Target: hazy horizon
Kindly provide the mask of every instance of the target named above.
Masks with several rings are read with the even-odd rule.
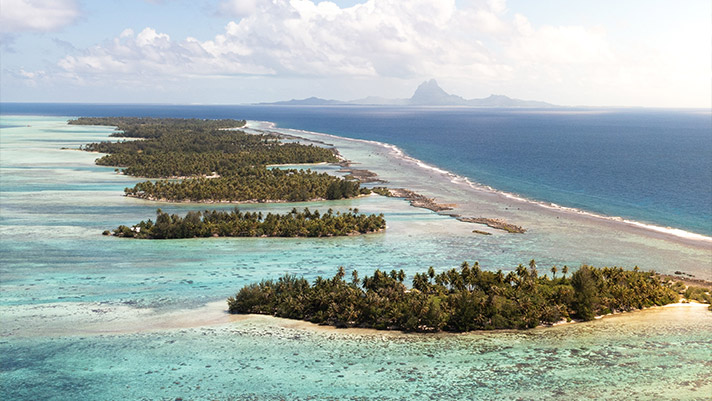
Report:
[[[583,4],[549,0],[534,4],[521,0],[456,0],[438,2],[381,0],[320,2],[307,0],[132,1],[118,2],[0,0],[0,37],[2,61],[0,100],[4,102],[42,102],[164,104],[249,104],[315,97],[345,101],[366,97],[409,98],[420,83],[434,78],[446,92],[468,99],[481,98],[494,94],[567,106],[694,108],[710,108],[712,100],[710,80],[712,61],[709,39],[712,34],[712,4],[703,0],[686,1],[683,6],[669,0],[616,2],[610,1]]]

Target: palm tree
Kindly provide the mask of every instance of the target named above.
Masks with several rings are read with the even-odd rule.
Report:
[[[567,265],[564,265],[562,269],[563,277],[565,279],[569,269]]]
[[[537,278],[538,277],[538,273],[536,269],[536,263],[534,259],[531,259],[529,263],[529,266],[531,270],[531,275],[533,278]]]
[[[405,279],[406,276],[403,270],[401,269],[400,269],[397,274],[397,277],[398,281],[402,283]]]
[[[334,282],[341,281],[345,275],[345,270],[343,266],[339,266],[338,271],[334,278]]]
[[[554,281],[556,278],[556,274],[558,270],[558,269],[555,265],[553,266],[552,266],[551,270],[553,277]]]
[[[521,278],[527,277],[528,276],[528,272],[525,267],[521,264],[519,264],[516,269],[516,275]]]

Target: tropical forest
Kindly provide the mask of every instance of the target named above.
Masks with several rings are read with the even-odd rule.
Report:
[[[532,260],[527,267],[521,264],[512,272],[507,273],[482,270],[476,261],[473,266],[465,262],[459,268],[436,273],[432,266],[425,272],[415,274],[410,289],[404,284],[405,274],[402,270],[386,272],[376,270],[373,275],[361,278],[355,269],[348,280],[343,266],[332,279],[319,277],[311,284],[305,279],[288,274],[276,280],[267,280],[245,286],[234,296],[227,300],[229,312],[243,314],[264,314],[345,328],[354,327],[417,332],[463,332],[475,330],[522,329],[575,320],[591,320],[596,316],[674,303],[682,297],[707,302],[712,301],[708,291],[669,281],[654,273],[618,268],[599,268],[583,265],[567,278],[568,268],[551,267],[552,277],[538,273],[536,263]]]
[[[151,220],[141,222],[131,227],[120,226],[112,232],[107,230],[103,235],[144,239],[170,239],[208,237],[322,237],[355,235],[376,232],[385,229],[385,220],[383,215],[370,215],[360,214],[358,209],[350,209],[347,213],[335,212],[330,209],[322,215],[317,211],[312,212],[307,208],[300,212],[294,207],[290,213],[264,215],[260,212],[242,212],[237,208],[230,212],[221,211],[189,212],[183,217],[174,214],[170,215],[158,209],[155,223]]]
[[[246,124],[244,120],[217,120],[116,117],[96,118],[83,117],[69,122],[78,125],[101,125],[116,126],[118,130],[111,136],[126,138],[117,142],[106,141],[82,146],[82,150],[107,154],[95,160],[98,165],[113,166],[125,174],[139,177],[158,178],[163,180],[143,182],[125,190],[126,195],[154,200],[206,202],[213,201],[253,202],[270,201],[298,201],[348,198],[371,192],[356,181],[321,173],[292,169],[268,168],[269,165],[284,164],[331,163],[339,161],[333,149],[284,141],[274,136],[248,134],[238,129]],[[177,181],[168,178],[183,178]]]

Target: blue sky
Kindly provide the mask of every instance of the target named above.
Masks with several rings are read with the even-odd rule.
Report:
[[[709,107],[712,100],[712,3],[708,0],[631,0],[623,1],[507,0],[349,0],[326,2],[303,0],[0,0],[0,101],[139,103],[232,104],[272,101],[313,96],[346,100],[372,95],[398,98],[409,97],[420,82],[434,77],[446,91],[468,98],[486,97],[493,93],[566,105],[680,107]]]

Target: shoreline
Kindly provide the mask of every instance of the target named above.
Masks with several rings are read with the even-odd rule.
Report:
[[[480,217],[476,218],[470,217],[465,217],[458,215],[454,214],[450,215],[460,221],[468,223],[481,224],[485,225],[491,228],[505,231],[509,233],[522,234],[526,232],[527,230],[521,227],[507,222],[500,219],[495,219]]]
[[[230,314],[225,306],[225,301],[213,301],[192,309],[163,312],[126,306],[108,306],[92,303],[84,305],[76,302],[75,307],[100,319],[79,325],[73,324],[63,326],[61,316],[50,318],[49,327],[39,325],[28,327],[24,324],[13,329],[7,329],[13,322],[6,318],[12,314],[4,312],[6,326],[3,331],[5,337],[22,338],[52,337],[61,336],[100,336],[123,335],[177,331],[188,329],[213,328],[222,326],[229,330],[239,328],[241,324],[262,323],[269,327],[289,328],[317,333],[334,334],[341,336],[390,337],[402,337],[426,339],[479,335],[495,335],[501,333],[523,334],[572,328],[584,324],[592,324],[611,319],[627,319],[637,317],[641,314],[671,309],[685,311],[694,308],[709,308],[708,304],[693,302],[687,303],[679,302],[629,311],[596,316],[593,321],[562,321],[547,325],[540,325],[530,329],[512,329],[478,330],[463,332],[452,332],[444,331],[428,333],[353,327],[345,328],[318,324],[303,320],[291,319],[260,314]],[[25,312],[35,316],[34,308],[45,310],[46,305],[29,305]],[[114,315],[123,313],[130,314],[129,319]],[[18,307],[8,307],[13,310]],[[51,321],[53,318],[61,321]]]
[[[299,137],[294,134],[285,134],[269,130],[287,130],[291,132],[301,133],[340,140],[375,145],[388,151],[393,157],[413,164],[423,169],[437,173],[450,179],[453,184],[462,184],[485,195],[502,197],[504,201],[520,202],[529,206],[535,206],[547,210],[583,218],[601,220],[613,224],[621,224],[626,226],[630,229],[642,230],[652,237],[659,238],[669,238],[682,243],[697,245],[703,244],[709,247],[712,243],[712,237],[683,229],[671,227],[664,227],[653,223],[636,221],[618,216],[610,216],[571,207],[563,206],[550,202],[529,199],[521,195],[500,190],[487,185],[474,182],[467,177],[456,174],[427,163],[408,155],[401,149],[395,145],[377,141],[344,137],[332,134],[298,129],[280,128],[274,123],[267,121],[254,121],[248,120],[244,128],[255,131],[265,133],[271,132],[276,135],[289,135],[293,137]],[[317,140],[301,137],[304,141],[322,142]]]
[[[242,286],[288,274],[311,280],[333,274],[344,263],[347,280],[353,269],[370,276],[375,269],[405,268],[408,285],[414,272],[431,264],[439,271],[478,259],[484,268],[515,267],[509,259],[538,260],[542,274],[551,264],[544,254],[571,256],[557,243],[547,250],[538,230],[544,229],[508,215],[502,216],[531,230],[520,236],[466,223],[409,204],[403,200],[377,196],[334,202],[334,211],[354,207],[369,213],[382,211],[389,218],[390,232],[375,236],[317,240],[299,239],[221,238],[189,241],[143,242],[116,241],[99,235],[103,229],[144,219],[159,208],[178,215],[207,209],[284,212],[295,207],[329,207],[330,203],[239,205],[164,204],[125,198],[122,191],[133,180],[94,166],[91,155],[58,153],[53,137],[82,140],[70,130],[49,131],[36,142],[29,128],[7,138],[13,157],[2,162],[10,166],[5,207],[14,213],[3,227],[7,240],[4,260],[8,262],[0,320],[9,382],[19,383],[10,398],[43,399],[58,385],[73,398],[110,398],[107,394],[128,394],[128,398],[212,399],[236,397],[317,399],[330,397],[379,399],[478,398],[572,398],[596,395],[614,399],[622,394],[651,399],[662,391],[664,396],[693,398],[710,391],[706,368],[712,313],[694,304],[635,311],[580,324],[565,323],[524,330],[471,331],[462,333],[411,333],[366,329],[343,329],[260,315],[229,315],[225,300]],[[407,168],[402,174],[416,174],[412,179],[391,181],[426,196],[460,203],[461,198],[440,197],[441,180]],[[376,163],[392,159],[360,157],[374,148],[337,143],[356,167],[395,177]],[[666,272],[682,270],[707,279],[708,275],[685,269],[689,260],[676,244],[651,241],[652,245],[671,246],[667,255],[681,254],[678,262],[654,251],[650,254],[672,264]],[[587,242],[571,241],[572,255],[586,257]],[[486,209],[461,215],[500,217]],[[477,235],[469,232],[480,227],[493,235]],[[332,165],[318,169],[341,176]],[[606,254],[617,259],[616,247]],[[422,180],[424,185],[404,185]],[[542,381],[542,371],[551,374]]]
[[[192,200],[169,200],[164,198],[144,197],[135,195],[123,194],[124,197],[132,198],[156,202],[171,204],[171,203],[178,204],[243,204],[254,205],[263,204],[300,203],[317,202],[328,201],[327,199],[321,198],[317,198],[301,201],[275,200],[250,200],[240,201],[218,200],[200,200],[196,201]],[[350,198],[334,199],[337,200],[343,200],[356,199],[372,195],[370,194],[360,194]]]
[[[703,279],[699,279],[694,276],[682,272],[678,272],[682,274],[676,274],[672,275],[668,274],[662,274],[658,273],[661,278],[677,282],[681,282],[687,286],[693,286],[702,287],[707,289],[712,290],[712,281]]]
[[[711,305],[697,302],[678,302],[669,304],[622,312],[611,313],[597,316],[591,321],[574,320],[557,322],[549,325],[539,325],[530,329],[510,329],[476,330],[464,332],[453,332],[443,331],[430,333],[426,332],[407,332],[399,330],[380,330],[372,328],[351,327],[347,328],[339,328],[335,326],[317,324],[304,320],[292,319],[260,314],[235,314],[244,318],[235,321],[244,321],[252,319],[260,319],[270,322],[276,322],[275,326],[296,328],[318,332],[335,333],[347,335],[373,335],[408,336],[426,338],[431,338],[457,336],[480,335],[503,333],[515,333],[519,334],[531,332],[572,326],[589,323],[595,323],[604,319],[633,317],[637,314],[669,308],[687,309],[692,308],[707,308]]]
[[[683,244],[712,246],[712,236],[673,227],[665,227],[654,223],[637,221],[618,216],[611,216],[576,208],[564,206],[551,202],[530,199],[515,193],[511,193],[472,181],[468,177],[462,176],[429,164],[406,154],[402,149],[395,145],[378,141],[345,137],[332,134],[298,129],[280,128],[274,123],[269,121],[261,121],[247,120],[244,126],[231,129],[250,130],[263,134],[295,140],[301,140],[329,147],[335,148],[335,144],[293,134],[275,131],[280,129],[352,142],[358,142],[376,145],[389,150],[394,156],[410,162],[422,168],[436,172],[449,177],[453,184],[462,183],[475,190],[529,205],[535,205],[544,209],[580,217],[598,219],[611,223],[623,224],[632,229],[643,230],[649,236],[655,238],[668,238]],[[346,172],[352,174],[353,178],[360,179],[359,175],[368,179],[379,175],[368,170],[356,169],[351,168],[352,161],[344,159],[341,163],[335,163],[344,167],[340,172]],[[216,202],[201,202],[167,201],[136,197],[136,198],[162,202],[191,203],[270,203],[245,201],[231,202],[222,201]],[[440,207],[434,198],[428,198],[413,191],[407,190],[432,201],[435,209]],[[380,178],[372,181],[360,181],[364,183],[388,183]],[[169,177],[161,179],[182,179],[191,177]],[[483,218],[494,221],[502,219]],[[253,127],[250,123],[256,123],[258,127]],[[424,207],[437,212],[442,211]],[[208,175],[204,178],[214,178]],[[513,227],[522,228],[513,224]],[[504,224],[511,225],[505,221]]]
[[[403,198],[409,202],[411,206],[415,207],[424,208],[439,213],[439,212],[453,209],[454,204],[445,204],[437,203],[434,198],[429,198],[425,196],[408,189],[402,188],[387,188],[391,197]]]

